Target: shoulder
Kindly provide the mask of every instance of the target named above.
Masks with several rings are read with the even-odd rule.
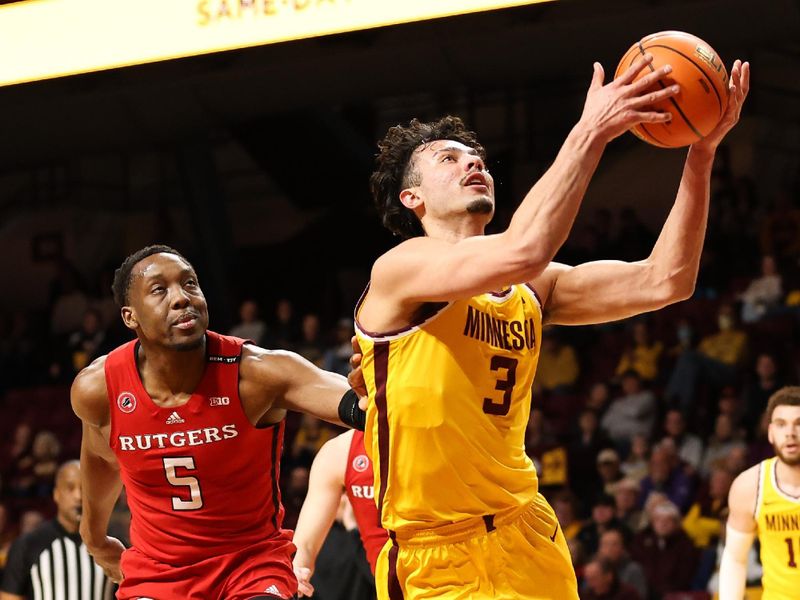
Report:
[[[755,507],[755,503],[760,483],[759,479],[761,474],[761,463],[759,463],[741,473],[734,479],[729,492],[729,506],[732,511],[753,514]]]
[[[428,260],[435,256],[436,251],[452,246],[450,242],[424,236],[426,237],[415,237],[402,242],[379,257],[373,265],[371,276],[372,288],[377,283],[378,285],[406,270],[415,268],[419,261]]]
[[[99,426],[105,425],[109,419],[110,411],[108,401],[108,394],[105,373],[106,354],[96,359],[88,366],[79,372],[71,386],[71,401],[73,410],[78,417],[89,424]]]
[[[282,382],[289,380],[298,370],[302,370],[311,364],[297,353],[284,350],[268,350],[247,342],[242,348],[240,363],[240,378],[246,383],[256,383],[269,386],[280,386]]]

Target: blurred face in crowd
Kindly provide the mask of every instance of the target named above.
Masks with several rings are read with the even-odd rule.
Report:
[[[729,416],[725,414],[719,414],[715,423],[715,436],[718,441],[722,441],[724,442],[730,440],[733,436],[733,429],[732,422]]]
[[[579,428],[583,434],[589,435],[595,432],[597,428],[597,417],[595,412],[590,410],[582,412],[579,419]]]
[[[734,323],[734,311],[732,305],[723,305],[718,312],[718,326],[721,331],[728,331],[733,329]]]
[[[319,332],[320,326],[319,318],[314,314],[308,314],[304,316],[302,323],[302,329],[305,340],[313,340],[317,338]]]
[[[631,486],[621,486],[617,488],[614,495],[615,497],[616,508],[620,513],[625,514],[634,509],[638,505],[639,492]]]
[[[761,379],[771,379],[776,375],[777,368],[773,357],[767,354],[762,354],[758,356],[756,363],[756,372]]]
[[[665,417],[665,429],[667,434],[674,437],[679,437],[685,432],[685,425],[683,417],[680,411],[674,410],[670,410]]]
[[[731,473],[723,469],[716,469],[712,471],[709,480],[709,493],[712,498],[723,502],[727,500],[729,490],[733,480]]]
[[[630,454],[632,459],[646,459],[649,452],[649,444],[647,439],[644,435],[638,434],[632,438]]]
[[[277,302],[276,309],[276,315],[278,320],[283,323],[287,323],[291,320],[293,312],[293,308],[291,302],[285,299],[283,299]]]
[[[762,270],[762,275],[767,276],[772,276],[777,274],[777,269],[774,257],[767,255],[762,258],[761,268]]]
[[[679,529],[679,516],[672,514],[664,514],[666,512],[658,509],[654,511],[652,519],[652,526],[655,533],[659,536],[663,538],[669,537]]]
[[[23,512],[20,521],[20,535],[23,535],[32,531],[44,521],[44,518],[40,512],[36,510],[28,510]]]
[[[606,383],[599,382],[594,384],[591,388],[587,403],[587,407],[600,412],[606,405],[609,399],[609,389]]]
[[[639,393],[641,389],[641,384],[639,378],[633,374],[629,374],[624,376],[621,383],[622,390],[625,395],[631,395]]]
[[[663,483],[668,479],[671,471],[671,461],[667,452],[663,449],[658,449],[652,453],[650,460],[650,467],[649,472],[653,481],[657,483]]]
[[[257,320],[258,316],[258,305],[254,301],[248,300],[243,302],[240,308],[240,318],[243,323],[251,323]]]
[[[604,572],[601,566],[596,562],[592,562],[587,564],[584,570],[584,578],[587,585],[596,595],[601,595],[606,593],[610,590],[613,580],[613,574]]]
[[[598,472],[603,482],[607,483],[615,481],[619,478],[621,472],[619,461],[609,458],[599,461],[597,466]]]
[[[773,411],[768,431],[769,440],[780,460],[790,466],[800,465],[800,406],[778,405]]]
[[[645,322],[636,322],[633,327],[633,337],[635,342],[637,346],[649,346],[650,342],[650,338],[648,328]]]
[[[618,530],[610,530],[603,533],[600,538],[598,550],[598,554],[616,564],[622,557],[625,551],[624,542],[622,536]]]
[[[160,346],[179,351],[191,351],[202,346],[208,325],[208,311],[206,301],[193,268],[181,257],[167,253],[158,253],[141,260],[133,268],[128,300],[129,305],[122,308],[122,316],[126,326],[135,331],[142,338]]]
[[[574,513],[571,502],[565,499],[556,498],[553,503],[553,508],[558,520],[562,527],[569,525],[574,521]]]
[[[597,524],[604,525],[610,522],[614,516],[614,507],[607,504],[597,504],[592,509],[592,518]]]
[[[80,468],[78,462],[69,462],[62,466],[57,473],[53,495],[57,508],[57,516],[59,521],[67,531],[74,532],[78,531],[82,508],[82,498],[80,480]]]

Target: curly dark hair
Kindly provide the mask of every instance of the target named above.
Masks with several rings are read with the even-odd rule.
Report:
[[[467,129],[460,117],[446,116],[437,121],[425,123],[413,118],[407,127],[399,125],[390,128],[384,138],[378,143],[379,153],[376,158],[376,169],[370,177],[370,187],[374,202],[385,226],[393,233],[405,239],[425,235],[422,225],[414,212],[403,205],[399,198],[400,192],[407,187],[419,184],[421,175],[414,167],[413,153],[419,146],[438,140],[453,140],[475,149],[485,161],[485,150],[478,142],[475,133]]]
[[[128,296],[132,278],[132,273],[133,269],[137,263],[146,258],[155,254],[162,253],[172,254],[180,258],[184,261],[193,269],[191,263],[179,252],[170,246],[164,245],[150,245],[139,250],[129,255],[115,272],[112,287],[113,296],[116,304],[121,308],[128,305],[129,300]]]
[[[771,421],[773,413],[776,407],[785,405],[792,406],[800,406],[800,387],[796,386],[786,386],[774,392],[768,401],[768,405],[766,410],[769,416],[769,420]]]

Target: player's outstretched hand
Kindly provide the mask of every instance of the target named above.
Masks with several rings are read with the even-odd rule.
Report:
[[[105,541],[102,545],[89,547],[86,548],[95,561],[103,570],[108,577],[116,583],[122,582],[123,576],[120,567],[120,559],[125,547],[119,539],[110,536],[106,536]]]
[[[728,85],[729,94],[727,108],[716,128],[701,141],[692,146],[698,149],[714,151],[728,132],[734,127],[739,120],[742,108],[750,88],[750,67],[749,62],[743,62],[737,59],[734,63],[730,73]]]
[[[305,567],[294,565],[293,569],[298,581],[298,598],[311,597],[314,593],[314,588],[310,581],[313,572],[307,567]]]
[[[594,72],[579,125],[598,135],[600,140],[606,143],[617,137],[638,123],[656,123],[669,121],[673,116],[667,112],[659,112],[652,109],[653,104],[677,94],[679,90],[677,83],[661,89],[655,83],[667,76],[672,70],[670,65],[666,65],[635,81],[636,76],[643,70],[648,68],[653,59],[649,53],[637,59],[625,72],[616,79],[604,85],[604,71],[600,63],[594,63]]]
[[[367,394],[366,385],[361,368],[362,353],[356,336],[351,337],[351,344],[353,349],[353,353],[350,359],[350,364],[351,370],[347,377],[349,385],[360,397],[359,406],[362,410],[367,410]]]

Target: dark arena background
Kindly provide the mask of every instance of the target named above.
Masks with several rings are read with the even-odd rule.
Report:
[[[130,252],[155,242],[173,245],[193,261],[208,299],[213,330],[245,332],[266,347],[293,349],[326,369],[347,373],[353,309],[376,257],[396,243],[372,209],[368,185],[378,141],[390,125],[457,114],[478,133],[499,188],[492,231],[502,231],[525,192],[547,168],[580,114],[595,60],[603,63],[608,80],[630,44],[655,31],[684,30],[707,40],[730,67],[735,57],[751,61],[752,88],[740,122],[718,153],[712,181],[712,205],[699,279],[692,299],[633,320],[592,327],[545,329],[526,446],[569,540],[578,577],[597,552],[610,552],[601,538],[611,522],[624,532],[626,574],[642,599],[711,598],[716,590],[729,484],[734,476],[771,453],[761,416],[772,391],[800,377],[800,4],[794,0],[641,0],[451,3],[438,13],[425,2],[370,1],[370,11],[353,9],[365,0],[217,0],[144,2],[32,0],[0,3],[0,368],[0,569],[13,539],[55,513],[52,497],[54,466],[79,455],[81,425],[70,409],[69,385],[79,369],[128,338],[110,294],[113,271]],[[559,261],[573,264],[601,258],[645,259],[675,196],[686,150],[655,149],[626,133],[608,146]],[[314,453],[337,432],[310,418],[290,414],[282,463],[282,488],[289,529],[296,523]],[[665,547],[653,543],[646,501],[657,469],[668,469],[670,485],[656,485],[682,513]],[[760,566],[754,550],[748,570],[751,597],[759,597]],[[124,540],[127,511],[122,498],[111,524]],[[352,598],[331,593],[320,583],[318,598]],[[591,581],[582,581],[582,596],[594,598]]]

